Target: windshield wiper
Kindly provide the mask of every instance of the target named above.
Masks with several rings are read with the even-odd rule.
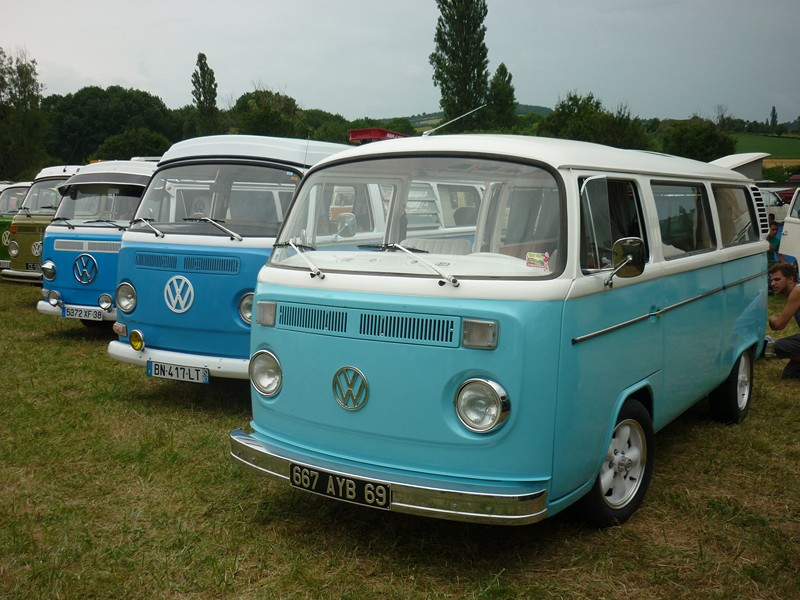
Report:
[[[233,240],[242,241],[243,237],[237,233],[225,227],[219,222],[213,219],[206,217],[194,218],[188,217],[183,219],[184,221],[199,222],[204,222],[209,223],[213,225],[230,236],[230,239]]]
[[[439,281],[439,285],[442,286],[447,282],[451,283],[455,287],[459,287],[460,283],[457,278],[438,268],[428,261],[416,255],[410,250],[398,243],[391,243],[386,244],[387,248],[398,249],[408,254],[418,261],[427,266],[438,274],[443,279]]]
[[[274,243],[273,248],[291,247],[297,251],[298,248],[305,251],[316,251],[315,247],[299,243],[295,243],[288,241]]]
[[[358,248],[378,249],[380,251],[400,249],[405,250],[408,252],[417,253],[428,253],[430,251],[419,248],[407,248],[403,247],[399,244],[391,243],[385,243],[383,244],[362,244],[358,245]]]
[[[118,228],[121,231],[125,230],[127,226],[119,225],[116,221],[108,219],[95,219],[91,220],[85,221],[85,223],[106,223]]]
[[[75,229],[75,226],[65,217],[54,217],[51,222],[62,221],[65,223],[69,230],[70,229]]]
[[[131,225],[135,224],[140,222],[144,224],[155,232],[156,237],[161,237],[161,238],[165,237],[165,234],[156,228],[149,222],[154,219],[140,218],[136,218],[131,221]]]
[[[55,210],[59,207],[58,206],[52,205],[45,205],[47,206],[42,206],[38,208],[41,209],[50,209]]]
[[[309,258],[305,256],[305,251],[316,251],[313,247],[301,244],[296,244],[289,240],[274,244],[272,248],[279,248],[289,246],[304,260],[311,272],[310,274],[311,278],[319,277],[319,279],[324,279],[325,275]]]
[[[26,216],[31,217],[31,211],[29,207],[25,206],[21,206],[18,210],[18,212],[24,211],[26,212]]]

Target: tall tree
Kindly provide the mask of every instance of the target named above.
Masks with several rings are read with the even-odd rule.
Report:
[[[778,119],[777,112],[775,106],[772,106],[770,114],[770,127],[773,129],[777,127],[778,123]]]
[[[435,49],[428,59],[433,68],[433,82],[441,91],[440,106],[444,113],[444,122],[460,117],[485,103],[488,85],[488,51],[484,40],[486,31],[484,21],[488,12],[486,0],[436,0],[440,12],[434,37]],[[455,132],[478,128],[482,123],[482,110],[450,124],[448,131]]]
[[[486,108],[490,120],[490,124],[493,128],[507,130],[512,128],[516,122],[516,106],[515,91],[512,82],[512,76],[507,70],[505,64],[501,63],[489,83]]]
[[[9,55],[0,47],[0,179],[16,179],[22,176],[27,176],[41,167],[46,159],[43,149],[46,130],[46,120],[41,108],[42,93],[44,86],[38,82],[37,64],[34,59],[29,59],[25,50],[18,50],[15,56]]]
[[[197,60],[197,68],[193,73],[191,78],[193,86],[192,94],[197,110],[197,135],[206,135],[218,133],[217,85],[214,72],[208,65],[205,53],[198,53]]]

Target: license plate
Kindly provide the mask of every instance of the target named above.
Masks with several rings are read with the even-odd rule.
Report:
[[[0,269],[6,269],[10,268],[10,260],[0,260]]]
[[[103,317],[102,310],[98,308],[69,305],[64,305],[63,312],[63,316],[66,318],[73,318],[85,320],[102,321]]]
[[[386,510],[391,510],[391,489],[390,485],[340,475],[301,465],[290,463],[290,486],[339,500]]]
[[[209,370],[205,368],[190,367],[152,361],[147,361],[147,375],[153,377],[175,380],[206,384],[209,383]]]
[[[41,270],[40,265],[41,267],[40,263],[26,263],[26,270],[29,271],[39,271]]]

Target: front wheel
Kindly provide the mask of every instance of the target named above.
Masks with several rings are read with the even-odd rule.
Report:
[[[630,398],[622,407],[605,457],[594,485],[588,494],[582,498],[579,505],[584,519],[598,527],[607,527],[622,524],[630,518],[642,503],[652,476],[654,461],[654,434],[650,415],[641,403]]]
[[[709,403],[713,417],[720,422],[731,424],[738,423],[745,419],[749,411],[753,382],[753,369],[752,354],[750,350],[745,350],[739,357],[725,381],[709,395]]]

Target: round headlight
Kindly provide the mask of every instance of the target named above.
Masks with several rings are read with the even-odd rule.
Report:
[[[486,433],[495,429],[506,420],[510,412],[510,402],[504,389],[497,383],[482,379],[471,379],[461,385],[456,395],[454,404],[458,418],[465,427],[471,431],[479,433]]]
[[[51,281],[55,279],[56,273],[56,266],[54,262],[49,259],[41,264],[41,268],[43,277],[47,280]]]
[[[238,306],[239,314],[243,321],[251,325],[252,319],[252,313],[254,294],[251,292],[243,295],[240,301]]]
[[[279,390],[282,383],[282,370],[280,364],[275,356],[266,350],[262,350],[255,353],[251,358],[249,364],[249,376],[252,384],[258,392],[265,396],[274,396]]]
[[[130,345],[134,350],[139,351],[143,350],[145,345],[144,338],[142,332],[138,330],[135,330],[130,333],[129,340]]]
[[[8,246],[8,251],[9,255],[11,258],[15,258],[18,256],[19,252],[19,246],[17,242],[15,241],[11,241]]]
[[[113,308],[113,300],[110,294],[104,293],[99,296],[98,300],[98,304],[101,309],[107,312]]]
[[[129,313],[135,309],[137,301],[135,288],[130,283],[124,282],[119,284],[116,290],[116,302],[119,309],[126,313]]]

